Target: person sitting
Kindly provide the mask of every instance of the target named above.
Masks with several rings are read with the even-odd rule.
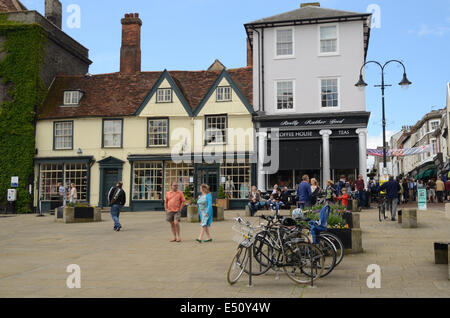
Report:
[[[312,236],[313,240],[313,244],[318,244],[317,237],[320,233],[320,232],[327,231],[328,227],[328,221],[331,209],[329,205],[327,203],[322,209],[320,213],[320,216],[319,221],[310,221],[309,224],[311,228],[310,232]]]
[[[342,201],[342,206],[348,207],[348,203],[350,198],[350,196],[347,192],[347,190],[348,189],[344,188],[342,190],[342,195],[338,197],[337,196],[337,200]]]
[[[250,203],[249,201],[248,205],[250,209],[251,216],[253,216],[257,213],[259,206],[260,197],[260,193],[258,191],[256,186],[253,186],[251,191],[248,195]]]
[[[290,195],[287,187],[285,187],[284,186],[283,191],[281,194],[281,200],[284,206],[287,207],[290,205]]]

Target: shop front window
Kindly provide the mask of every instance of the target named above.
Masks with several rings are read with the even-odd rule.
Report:
[[[251,188],[250,182],[251,178],[251,170],[249,162],[243,163],[229,163],[225,164],[220,167],[221,173],[221,184],[224,188],[226,195],[231,199],[247,199],[249,192]]]
[[[163,162],[135,162],[133,165],[133,194],[132,196],[133,200],[162,200],[163,188]]]
[[[40,168],[40,199],[46,201],[55,201],[59,200],[58,184],[60,181],[68,193],[71,183],[74,183],[77,191],[78,200],[85,201],[87,200],[88,188],[88,168],[87,164],[81,163],[73,163],[69,164],[42,164]]]
[[[186,187],[189,186],[191,193],[194,191],[193,185],[194,169],[192,165],[183,163],[177,164],[173,162],[166,162],[165,167],[165,192],[171,191],[171,186],[173,182],[178,182],[178,189],[184,193]]]

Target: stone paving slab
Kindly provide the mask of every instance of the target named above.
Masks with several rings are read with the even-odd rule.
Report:
[[[433,241],[450,241],[450,221],[441,210],[418,211],[418,229],[403,229],[398,223],[389,221],[379,222],[377,210],[366,210],[361,213],[364,253],[347,255],[340,266],[327,277],[316,282],[315,288],[294,283],[284,274],[277,275],[273,272],[253,279],[254,287],[248,287],[247,277],[243,276],[235,286],[229,286],[226,281],[226,272],[236,249],[236,243],[232,241],[232,218],[239,214],[244,216],[244,211],[226,211],[226,222],[213,222],[212,233],[215,242],[208,244],[200,244],[194,241],[200,230],[199,224],[182,223],[182,242],[178,244],[168,242],[171,238],[169,226],[162,212],[124,213],[120,217],[124,228],[120,233],[114,232],[108,214],[103,215],[104,222],[88,224],[67,224],[55,223],[53,217],[37,218],[33,215],[0,218],[0,297],[182,297],[186,298],[207,297],[309,298],[336,297],[450,297],[450,284],[447,265],[434,265]],[[68,275],[65,268],[70,264],[78,264],[81,269],[81,289],[67,289],[66,282]],[[382,276],[381,289],[368,289],[366,281],[369,274],[366,270],[369,264],[378,264],[381,268]],[[260,222],[258,218],[249,218],[254,223]]]

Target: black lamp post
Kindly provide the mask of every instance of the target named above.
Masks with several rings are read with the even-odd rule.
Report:
[[[384,168],[387,168],[386,147],[386,130],[385,107],[385,88],[393,85],[385,85],[385,75],[384,71],[386,66],[391,63],[394,62],[398,63],[402,65],[404,71],[403,78],[399,85],[407,89],[412,83],[408,80],[406,73],[406,69],[404,65],[401,61],[395,60],[391,60],[382,65],[376,61],[369,61],[363,64],[360,71],[360,77],[358,82],[355,86],[363,88],[369,85],[364,81],[362,72],[365,66],[370,63],[374,63],[380,67],[382,72],[382,80],[381,85],[375,85],[375,87],[381,87],[382,95],[382,114],[383,136],[383,162]]]

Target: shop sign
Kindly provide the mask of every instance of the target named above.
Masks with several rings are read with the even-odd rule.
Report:
[[[418,189],[418,209],[421,210],[427,210],[427,190],[425,189]]]

